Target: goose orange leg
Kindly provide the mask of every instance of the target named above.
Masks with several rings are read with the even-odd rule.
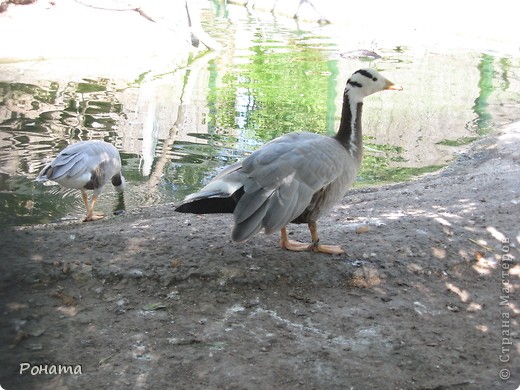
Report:
[[[94,206],[96,202],[97,198],[96,194],[92,196],[92,200],[90,206],[89,206],[86,192],[82,192],[82,197],[85,205],[87,209],[87,214],[83,222],[93,221],[98,220],[104,218],[104,215],[100,214],[94,214]]]
[[[344,253],[340,245],[324,245],[319,243],[319,237],[317,231],[317,227],[316,222],[309,222],[308,225],[311,235],[312,243],[309,248],[315,252],[330,254],[340,254]]]
[[[281,234],[280,245],[283,249],[286,249],[292,251],[299,251],[297,252],[306,251],[310,249],[310,248],[309,244],[301,243],[296,241],[290,240],[288,238],[287,232],[285,227],[284,226],[281,230]]]

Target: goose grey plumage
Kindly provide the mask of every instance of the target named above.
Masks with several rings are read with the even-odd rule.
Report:
[[[116,191],[121,192],[125,189],[125,180],[121,172],[121,159],[118,151],[112,144],[101,141],[84,141],[69,146],[62,150],[53,161],[45,166],[35,180],[38,181],[44,181],[49,180],[54,181],[66,188],[77,189],[81,191],[83,201],[87,210],[87,214],[83,222],[91,221],[103,218],[104,215],[94,214],[94,206],[106,183],[110,180],[115,187]],[[93,194],[90,206],[88,202],[87,190],[93,190]]]
[[[311,250],[331,254],[344,253],[340,246],[325,245],[319,244],[316,221],[342,198],[355,180],[362,161],[362,136],[361,121],[363,98],[378,91],[402,89],[372,69],[359,69],[348,79],[345,90],[339,129],[335,136],[331,137],[305,132],[291,133],[272,140],[243,160],[224,169],[207,185],[198,192],[188,196],[175,210],[181,212],[201,214],[212,213],[234,213],[234,225],[231,238],[237,242],[245,241],[264,229],[266,234],[281,230],[281,248],[297,251]],[[290,223],[307,223],[311,234],[312,245],[300,243],[288,239],[286,225]]]

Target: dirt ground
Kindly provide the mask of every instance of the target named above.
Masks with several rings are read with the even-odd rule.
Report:
[[[330,216],[319,223],[323,243],[340,243],[347,253],[341,256],[289,252],[279,249],[277,235],[260,235],[242,245],[229,242],[231,216],[175,214],[172,205],[139,209],[91,223],[78,222],[6,229],[0,233],[1,257],[0,384],[3,389],[452,389],[518,389],[520,382],[519,304],[515,299],[519,286],[520,122],[480,141],[441,172],[408,183],[350,191]],[[308,232],[304,225],[289,226],[295,238],[308,241]],[[76,373],[52,374],[69,364]]]

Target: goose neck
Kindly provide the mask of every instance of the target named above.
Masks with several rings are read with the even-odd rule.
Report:
[[[344,98],[339,129],[335,137],[347,150],[359,156],[362,149],[362,129],[361,122],[363,102],[358,99],[352,99],[346,91]]]

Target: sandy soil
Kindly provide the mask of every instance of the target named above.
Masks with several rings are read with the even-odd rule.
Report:
[[[478,142],[447,169],[409,183],[352,191],[319,226],[323,243],[341,243],[348,254],[341,256],[287,252],[278,248],[278,236],[259,236],[242,245],[229,242],[230,216],[196,216],[174,213],[172,205],[139,209],[91,223],[70,223],[10,229],[0,232],[1,261],[0,384],[4,389],[296,389],[517,389],[520,384],[519,304],[515,299],[519,286],[520,122]],[[308,240],[306,226],[290,226],[296,239]],[[61,365],[71,365],[77,373],[51,374]],[[24,362],[32,365],[20,375]]]

